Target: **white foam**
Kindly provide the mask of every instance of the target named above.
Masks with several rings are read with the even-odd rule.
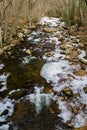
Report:
[[[4,68],[5,65],[2,63],[0,65],[0,70]]]
[[[47,106],[49,106],[51,101],[52,95],[54,94],[50,93],[52,94],[47,94],[43,93],[43,87],[37,87],[36,85],[34,93],[27,96],[26,99],[30,100],[31,102],[35,104],[35,108],[37,113],[39,113],[42,109],[44,105]]]
[[[2,99],[4,100],[0,102],[0,122],[1,122],[5,121],[7,117],[12,115],[13,114],[13,110],[14,104],[13,105],[14,100],[13,100],[6,98],[4,99]],[[8,110],[8,113],[6,115],[2,115],[1,117],[1,114],[6,110]]]

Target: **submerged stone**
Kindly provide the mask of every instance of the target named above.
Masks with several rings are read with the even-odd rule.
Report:
[[[87,86],[83,88],[85,93],[87,93]]]
[[[62,90],[63,94],[65,94],[67,96],[71,97],[73,95],[73,91],[69,88],[71,87],[66,87]]]

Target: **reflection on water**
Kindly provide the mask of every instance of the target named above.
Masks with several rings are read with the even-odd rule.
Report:
[[[28,95],[26,99],[28,99],[33,103],[35,104],[35,108],[37,113],[38,113],[42,110],[43,106],[45,106],[49,107],[52,99],[53,94],[51,93],[52,94],[47,94],[43,93],[43,89],[45,88],[41,87],[38,87],[36,86],[33,94]]]

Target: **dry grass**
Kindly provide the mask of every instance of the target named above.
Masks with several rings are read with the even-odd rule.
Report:
[[[15,26],[13,27],[13,31],[10,32],[13,33],[14,33],[16,29],[17,24],[21,22],[21,24],[23,24],[27,22],[29,23],[29,26],[33,26],[31,25],[36,23],[42,16],[47,15],[51,16],[60,17],[62,16],[64,20],[68,22],[69,24],[73,24],[77,23],[82,24],[84,23],[84,13],[85,5],[83,1],[85,0],[22,0],[24,2],[20,10],[19,7],[19,3],[21,3],[21,0],[2,0],[0,2],[0,9],[1,17],[0,15],[1,20],[1,24],[3,32],[4,41],[7,41],[7,34],[8,30],[12,30],[11,26]],[[19,13],[18,11],[19,9]],[[10,34],[12,35],[14,34]],[[11,37],[13,36],[9,36]]]
[[[61,15],[64,19],[66,21],[70,24],[76,24],[74,23],[80,24],[84,24],[85,18],[84,20],[85,16],[85,13],[84,13],[87,7],[86,6],[85,0],[53,0],[51,5],[52,5],[49,11],[48,10],[48,15],[51,16],[51,15],[59,17],[58,16],[60,17]]]

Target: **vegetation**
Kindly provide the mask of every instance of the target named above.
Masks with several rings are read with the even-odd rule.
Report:
[[[64,20],[68,22],[68,24],[76,24],[80,25],[83,24],[84,26],[85,16],[86,12],[87,0],[0,0],[0,45],[2,48],[3,44],[1,43],[11,43],[12,38],[15,33],[16,35],[16,29],[17,25],[21,23],[21,24],[28,23],[28,26],[31,27],[33,23],[37,21],[40,17],[45,15],[59,17],[63,17]]]
[[[41,12],[42,11],[38,11],[42,9],[39,8],[43,8],[43,4],[45,0],[42,2],[39,1],[41,0],[0,0],[0,44],[1,48],[3,46],[2,44],[3,42],[10,43],[13,35],[16,34],[16,29],[17,25],[21,23],[22,24],[23,24],[27,22],[29,23],[29,26],[31,26],[32,20],[39,19],[36,17],[39,17]],[[37,15],[36,12],[39,12]]]
[[[47,13],[50,17],[52,15],[57,17],[58,16],[63,17],[63,19],[69,23],[70,25],[73,24],[77,24],[75,23],[80,24],[84,24],[85,13],[87,10],[86,11],[87,6],[86,8],[87,2],[87,0],[76,0],[78,1],[74,0],[61,0],[63,1],[59,0],[55,0],[55,5],[51,4],[54,6],[52,7],[51,8]]]

